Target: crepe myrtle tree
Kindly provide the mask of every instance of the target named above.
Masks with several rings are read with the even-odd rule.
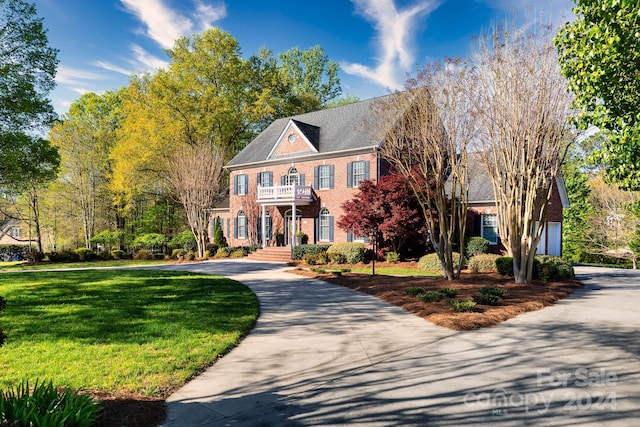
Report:
[[[381,99],[376,105],[376,121],[370,124],[376,139],[382,141],[381,154],[407,181],[419,203],[427,228],[431,243],[441,262],[444,277],[449,280],[459,277],[462,266],[462,258],[457,263],[453,257],[453,250],[456,246],[464,253],[468,200],[467,144],[473,137],[475,131],[472,119],[468,112],[468,96],[474,83],[470,76],[470,65],[464,62],[458,60],[428,64],[413,78],[407,81],[406,90]]]
[[[203,259],[208,239],[208,228],[211,208],[219,193],[220,183],[223,170],[224,154],[221,149],[215,146],[207,139],[193,144],[184,144],[176,149],[166,160],[166,177],[174,191],[176,197],[184,207],[189,225],[196,239],[198,257]]]
[[[556,179],[560,172],[572,137],[572,130],[568,123],[571,99],[567,87],[567,83],[560,73],[557,55],[548,26],[530,23],[521,28],[508,22],[479,37],[475,55],[474,79],[477,83],[470,99],[471,112],[479,130],[476,147],[492,184],[497,208],[499,233],[509,256],[513,257],[515,283],[529,283],[532,278],[534,256],[543,231],[548,207]]]

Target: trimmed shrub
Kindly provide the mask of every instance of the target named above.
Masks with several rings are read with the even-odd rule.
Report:
[[[473,273],[488,272],[497,272],[496,263],[496,259],[501,256],[494,254],[480,254],[478,255],[472,256],[468,262],[468,267]]]
[[[241,258],[245,256],[245,252],[243,249],[237,248],[239,249],[236,249],[232,252],[229,255],[230,258]]]
[[[427,291],[423,293],[418,295],[417,294],[417,298],[423,302],[435,302],[440,301],[443,297],[443,296],[440,292],[434,291]]]
[[[145,249],[140,249],[135,253],[134,258],[136,260],[153,260],[154,258],[153,254],[147,250]]]
[[[184,259],[188,261],[192,261],[196,259],[196,253],[190,250],[184,255]]]
[[[450,298],[454,298],[458,294],[458,290],[453,288],[444,288],[438,291],[444,297]]]
[[[487,295],[494,295],[500,298],[504,297],[504,294],[505,296],[507,292],[506,290],[495,287],[482,287],[477,290],[482,294]]]
[[[205,250],[203,254],[203,259],[207,259],[211,258],[211,252],[209,250]]]
[[[36,251],[31,251],[33,252],[29,252],[25,253],[24,258],[29,261],[32,262],[40,262],[44,260],[45,256],[46,255],[42,252]]]
[[[467,243],[466,248],[466,253],[468,257],[474,256],[487,253],[489,248],[489,241],[484,238],[476,236],[477,237],[471,237]]]
[[[492,305],[490,306],[496,305],[500,298],[496,295],[488,294],[474,294],[472,297],[474,301],[478,304],[487,305]]]
[[[386,252],[384,258],[385,259],[387,263],[396,263],[400,260],[400,256],[398,253],[394,252]]]
[[[121,250],[112,250],[111,252],[111,256],[115,259],[117,260],[126,259],[128,258],[128,254],[125,251]]]
[[[28,382],[19,383],[15,388],[11,387],[0,394],[0,420],[4,425],[15,426],[59,426],[82,427],[94,425],[98,419],[101,408],[87,394],[79,394],[76,390],[68,389],[58,390],[51,381],[39,383],[37,379],[32,391]]]
[[[77,253],[80,261],[89,261],[96,258],[96,256],[90,249],[86,248],[82,247],[84,248],[79,248],[75,250],[75,253]]]
[[[348,261],[346,261],[346,257],[344,254],[340,253],[335,253],[331,254],[328,254],[330,262],[333,264],[344,264]]]
[[[353,264],[359,263],[365,261],[366,249],[365,245],[363,243],[355,242],[345,242],[332,245],[326,250],[330,257],[333,254],[340,254],[344,255],[346,263]]]
[[[479,304],[486,305],[497,305],[498,301],[508,292],[506,290],[493,287],[482,287],[478,289],[479,293],[474,295],[472,297],[475,302]]]
[[[442,265],[439,258],[437,253],[432,253],[423,256],[419,259],[418,264],[419,268],[430,271],[442,271]],[[460,254],[456,252],[453,252],[453,259],[455,264],[459,263]]]
[[[226,249],[225,247],[219,247],[214,256],[216,258],[225,258],[229,256],[229,254]]]
[[[466,312],[473,311],[476,305],[476,302],[469,300],[458,300],[452,299],[448,302],[451,308],[454,312]]]
[[[567,280],[575,278],[575,274],[572,265],[562,258],[560,257],[545,255],[535,256],[536,263],[534,263],[535,275],[538,279],[546,281],[558,281]]]
[[[187,252],[183,249],[181,248],[179,249],[175,249],[173,250],[171,255],[171,259],[182,260],[183,260]]]
[[[495,259],[495,263],[498,274],[505,276],[514,276],[513,267],[513,258],[506,256],[501,256]]]
[[[303,257],[303,259],[307,265],[322,265],[327,264],[328,260],[328,257],[326,252],[321,252],[323,253],[313,254],[308,254]]]
[[[412,296],[416,296],[425,292],[425,289],[422,287],[407,287],[409,288],[405,288],[405,293],[408,295]]]
[[[63,251],[47,253],[47,256],[51,262],[58,263],[74,262],[78,262],[80,259],[79,255],[76,252],[68,250],[61,250]]]
[[[312,254],[319,254],[326,251],[332,245],[324,244],[305,244],[301,245],[298,245],[293,248],[292,255],[292,260],[302,260],[305,255]]]

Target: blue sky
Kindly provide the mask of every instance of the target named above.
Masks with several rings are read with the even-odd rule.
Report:
[[[126,84],[131,74],[154,70],[167,64],[163,49],[171,47],[174,40],[216,26],[228,32],[238,40],[245,58],[257,52],[264,45],[276,54],[295,46],[306,49],[319,43],[330,58],[340,63],[343,92],[363,99],[384,94],[401,87],[406,75],[419,64],[448,57],[464,56],[470,54],[473,37],[517,10],[530,10],[555,26],[571,19],[572,0],[297,0],[35,0],[39,16],[44,18],[50,45],[60,50],[57,87],[51,95],[57,113],[65,113],[71,103],[83,93],[114,90]]]

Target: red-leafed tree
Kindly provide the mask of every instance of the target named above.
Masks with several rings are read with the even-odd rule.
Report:
[[[389,245],[397,253],[406,243],[420,243],[425,241],[425,221],[418,200],[404,176],[396,174],[381,177],[378,183],[367,180],[359,183],[359,192],[354,198],[342,204],[342,208],[346,213],[337,222],[338,227],[359,236],[370,236],[375,234],[379,242],[383,242]]]

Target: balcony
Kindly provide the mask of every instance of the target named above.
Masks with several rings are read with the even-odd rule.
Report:
[[[283,185],[264,187],[258,185],[257,200],[259,203],[276,205],[279,204],[294,203],[302,205],[313,203],[313,192],[311,186],[304,186],[294,184],[290,185]]]

